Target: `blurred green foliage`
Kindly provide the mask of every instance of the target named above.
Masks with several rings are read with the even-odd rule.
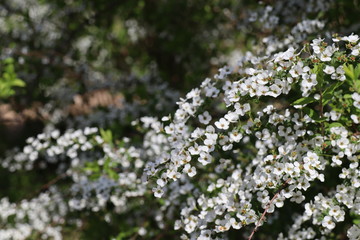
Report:
[[[15,87],[23,87],[25,86],[25,82],[18,78],[14,67],[14,61],[12,58],[8,58],[4,60],[3,60],[1,64],[0,69],[2,69],[2,71],[0,79],[0,98],[7,98],[15,94]]]

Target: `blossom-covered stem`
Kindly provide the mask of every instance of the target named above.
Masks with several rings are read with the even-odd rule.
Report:
[[[320,91],[320,118],[323,118],[324,117],[323,110],[323,94],[321,88]],[[321,122],[321,133],[323,137],[325,135],[324,124],[325,123]]]
[[[291,179],[292,178],[290,178],[286,180],[278,190],[270,201],[267,205],[259,220],[256,225],[248,239],[249,240],[251,240],[257,230],[260,225],[260,224],[264,219],[267,213],[267,212],[271,205],[278,196],[281,191],[282,190],[286,187]]]

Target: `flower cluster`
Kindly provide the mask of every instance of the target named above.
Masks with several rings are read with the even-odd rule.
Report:
[[[0,199],[0,239],[4,240],[13,239],[27,239],[33,236],[37,236],[42,239],[46,239],[50,238],[58,240],[62,239],[61,227],[57,226],[65,223],[65,217],[68,211],[68,207],[62,196],[56,188],[52,188],[47,193],[41,193],[38,197],[28,200],[24,199],[19,203],[12,203],[6,198]]]
[[[342,179],[350,178],[353,195],[359,187],[358,156],[360,148],[360,137],[348,127],[358,123],[345,116],[359,114],[357,106],[357,77],[352,78],[352,73],[348,64],[357,64],[353,50],[360,46],[355,35],[341,38],[334,38],[334,42],[343,41],[347,44],[348,52],[341,51],[335,44],[329,45],[321,39],[316,39],[308,46],[312,48],[310,57],[302,58],[303,51],[297,52],[293,47],[270,58],[264,58],[254,66],[248,67],[234,73],[230,68],[222,68],[213,80],[206,79],[200,87],[191,91],[178,103],[179,107],[170,123],[166,124],[163,133],[167,136],[170,147],[169,152],[162,152],[158,158],[145,169],[148,176],[157,178],[153,191],[155,196],[167,199],[167,183],[174,181],[180,181],[184,178],[193,178],[192,193],[198,200],[188,198],[186,206],[181,209],[181,219],[177,221],[176,228],[183,228],[190,238],[198,237],[203,239],[231,229],[239,229],[253,223],[262,224],[263,219],[256,213],[262,209],[268,213],[274,212],[276,208],[283,207],[287,199],[299,205],[306,199],[304,193],[314,186],[314,180],[326,181],[327,167],[347,166],[351,161],[350,168],[345,167],[338,177]],[[315,205],[307,204],[306,209],[316,209],[315,213],[306,210],[307,218],[313,215],[313,224],[321,226],[323,237],[330,233],[338,222],[344,221],[345,214],[343,208],[351,209],[353,205],[337,198],[338,204],[325,204],[320,195],[314,199]],[[226,107],[222,111],[222,115],[211,116],[209,107],[204,111],[208,97],[214,102],[223,102]],[[350,112],[344,112],[333,97],[334,94],[341,101],[349,101]],[[344,92],[343,84],[352,87],[354,91],[340,96],[335,90]],[[292,106],[287,106],[284,100],[285,95],[294,98]],[[320,111],[319,115],[307,106],[318,104]],[[337,191],[337,196],[349,198],[349,192]],[[258,101],[257,105],[253,104],[254,99]],[[309,233],[307,239],[314,235]],[[325,211],[330,212],[324,216]]]

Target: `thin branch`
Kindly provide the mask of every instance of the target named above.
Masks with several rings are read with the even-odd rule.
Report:
[[[264,219],[271,205],[278,196],[282,190],[286,187],[291,179],[292,178],[290,178],[286,180],[279,189],[268,204],[267,205],[259,220],[256,225],[248,239],[249,240],[251,240],[257,230],[260,225],[260,224]]]
[[[62,173],[64,174],[59,175],[55,178],[45,184],[39,189],[35,192],[31,194],[28,198],[29,199],[30,199],[37,195],[43,191],[48,189],[49,188],[53,185],[55,184],[62,179],[68,176],[68,174],[66,173]]]
[[[320,118],[322,119],[324,117],[323,110],[324,106],[323,105],[323,94],[321,88],[320,91]],[[321,122],[321,133],[323,137],[325,134],[324,124],[325,123]]]

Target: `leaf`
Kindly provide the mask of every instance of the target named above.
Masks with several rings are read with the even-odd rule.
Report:
[[[333,93],[325,93],[324,95],[323,93],[322,100],[323,105],[326,105],[333,97]]]
[[[325,90],[323,94],[324,94],[324,95],[328,93],[332,93],[339,87],[344,83],[344,81],[340,81],[338,82],[337,82],[331,85],[326,89]]]
[[[291,104],[292,105],[305,105],[316,101],[317,100],[311,97],[304,97],[299,99],[298,99]]]
[[[10,58],[3,60],[3,62],[5,65],[3,69],[2,69],[0,81],[0,88],[1,92],[0,93],[0,97],[5,98],[9,97],[15,94],[13,87],[23,87],[25,86],[25,82],[18,78],[17,78],[13,64],[14,60]]]
[[[319,71],[319,65],[318,64],[313,66],[315,67],[311,69],[311,72],[317,74]]]
[[[14,63],[14,59],[12,58],[6,58],[4,61],[5,64],[13,64]]]
[[[352,80],[352,82],[354,89],[358,92],[360,92],[360,82],[359,78],[360,74],[360,64],[358,64],[354,70],[354,65],[349,65],[349,66],[345,64],[343,66],[345,72],[348,77],[348,79]]]
[[[316,120],[314,119],[319,119],[319,116],[313,109],[306,107],[304,109],[303,107],[303,112],[310,117],[310,118]]]
[[[114,170],[109,168],[109,169],[106,170],[107,175],[112,179],[116,181],[120,178],[119,177],[118,173]]]
[[[322,118],[315,119],[314,118],[315,122],[319,123],[323,122],[327,122],[328,120],[328,118],[327,117],[324,117]]]
[[[338,127],[344,127],[342,126],[344,125],[339,122],[334,122],[330,124],[329,124],[328,128],[331,129],[329,128]]]
[[[12,86],[23,87],[25,86],[25,82],[20,79],[16,79],[12,82]]]
[[[130,239],[129,238],[129,237],[138,231],[139,231],[139,227],[133,227],[135,228],[131,228],[128,230],[123,231],[117,235],[116,240]]]
[[[355,78],[354,69],[353,65],[351,65],[343,64],[343,68],[344,70],[346,75],[352,80],[356,79]]]
[[[355,77],[357,79],[359,79],[360,73],[360,64],[357,64],[357,65],[354,71]]]
[[[101,136],[105,142],[112,145],[113,143],[113,138],[111,130],[108,130],[100,129],[100,132]]]

